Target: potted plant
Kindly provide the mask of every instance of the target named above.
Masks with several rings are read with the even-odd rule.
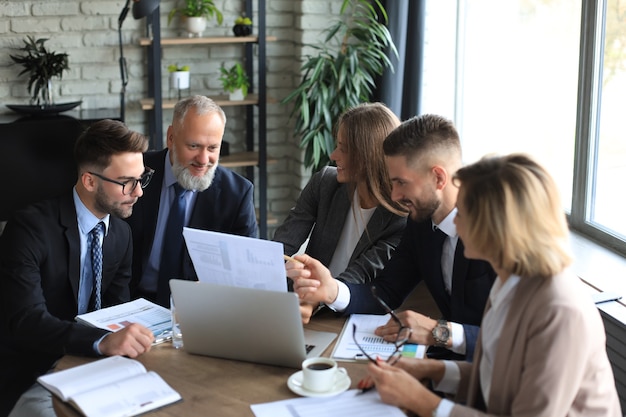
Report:
[[[185,65],[184,66],[180,66],[172,64],[168,66],[168,71],[170,74],[170,79],[171,87],[179,90],[186,89],[190,87],[190,77],[189,66]]]
[[[237,100],[243,100],[247,95],[250,84],[249,79],[241,64],[237,63],[228,69],[222,64],[220,68],[220,75],[219,79],[222,83],[224,90],[229,93],[229,99],[234,101]]]
[[[215,5],[213,0],[184,0],[185,6],[181,8],[175,8],[170,11],[168,15],[168,26],[176,15],[179,15],[185,18],[185,25],[190,37],[193,36],[201,36],[206,27],[207,19],[212,18],[214,15],[219,25],[221,25],[223,21],[223,14]]]
[[[36,39],[28,35],[23,47],[16,49],[24,53],[21,55],[9,55],[14,62],[23,66],[24,68],[18,75],[29,74],[29,79],[27,88],[31,96],[30,100],[32,105],[36,105],[44,107],[53,104],[52,89],[52,78],[57,77],[62,78],[63,71],[69,70],[68,59],[68,54],[64,53],[58,53],[47,50],[44,43],[49,39],[45,38]]]
[[[233,27],[233,31],[236,37],[249,36],[252,32],[252,20],[247,17],[240,16],[235,19],[235,24]]]
[[[340,20],[325,30],[327,35],[322,46],[311,46],[320,52],[316,55],[308,56],[301,67],[303,77],[299,85],[281,102],[285,104],[294,101],[291,117],[295,117],[295,132],[300,138],[300,145],[305,151],[305,167],[312,167],[314,173],[330,161],[329,156],[335,145],[335,139],[333,133],[334,124],[343,111],[362,102],[370,101],[370,96],[375,85],[375,76],[382,74],[386,67],[393,67],[386,53],[387,48],[397,54],[391,35],[385,25],[387,18],[386,11],[379,0],[342,0]]]

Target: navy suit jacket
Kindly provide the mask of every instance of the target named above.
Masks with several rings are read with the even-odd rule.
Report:
[[[251,237],[258,237],[256,216],[253,199],[253,186],[250,181],[228,169],[218,166],[211,186],[204,191],[198,193],[191,215],[188,227],[199,229]],[[148,152],[144,154],[144,165],[156,169],[152,179],[144,190],[144,194],[134,206],[133,213],[127,220],[132,228],[134,253],[133,257],[131,289],[131,298],[137,298],[136,290],[143,274],[143,270],[148,260],[154,239],[163,179],[165,159],[167,154],[167,148],[160,151]],[[188,253],[185,248],[183,263],[183,278],[190,280],[197,280],[197,276]]]
[[[378,295],[393,309],[397,308],[420,282],[424,281],[440,310],[444,319],[463,324],[466,337],[466,358],[472,358],[473,353],[483,312],[496,275],[488,262],[476,260],[469,260],[464,257],[464,246],[459,238],[455,254],[452,282],[452,293],[448,294],[445,289],[440,266],[443,240],[439,232],[433,231],[431,219],[418,223],[409,219],[400,243],[390,260],[376,280],[367,285],[347,284],[351,294],[350,302],[344,313],[349,314],[355,313],[378,314],[385,312],[372,295],[370,287],[375,284]]]
[[[66,354],[94,356],[93,344],[108,331],[77,323],[73,319],[77,315],[80,274],[80,242],[77,219],[72,193],[62,197],[37,203],[15,213],[13,218],[8,222],[0,240],[0,370],[0,415],[7,415],[14,402],[27,388],[33,384],[38,376],[47,372],[59,358]],[[124,221],[111,216],[108,231],[103,240],[102,307],[129,301],[129,287],[132,253],[130,228]]]

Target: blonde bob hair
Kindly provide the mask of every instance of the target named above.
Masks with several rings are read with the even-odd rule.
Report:
[[[572,260],[569,249],[569,231],[556,183],[546,170],[529,156],[522,154],[513,154],[506,156],[497,156],[486,157],[475,163],[462,168],[454,175],[454,184],[460,187],[459,194],[459,204],[464,210],[465,222],[467,229],[466,239],[479,251],[487,255],[495,267],[523,277],[549,278],[560,272],[570,264]]]

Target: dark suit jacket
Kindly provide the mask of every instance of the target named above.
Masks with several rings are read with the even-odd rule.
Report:
[[[325,167],[313,176],[298,198],[297,202],[282,225],[276,230],[273,240],[283,242],[285,254],[292,255],[297,252],[301,245],[309,238],[306,253],[328,267],[334,254],[345,223],[346,216],[351,212],[352,197],[349,193],[347,185],[337,182],[337,171],[335,167]],[[362,234],[352,254],[347,268],[335,278],[345,282],[360,283],[372,281],[384,267],[401,238],[406,222],[406,217],[396,215],[378,205],[367,225],[367,231]]]
[[[390,260],[375,281],[368,285],[347,284],[351,294],[351,301],[344,313],[348,314],[358,313],[381,314],[383,310],[371,294],[370,285],[375,285],[379,296],[392,308],[397,308],[417,285],[423,279],[438,306],[444,319],[463,324],[466,336],[467,347],[466,358],[472,358],[481,319],[489,293],[496,275],[488,262],[467,259],[463,256],[464,248],[459,238],[455,254],[452,282],[452,295],[448,294],[445,290],[440,266],[443,241],[439,232],[432,231],[432,223],[430,219],[417,223],[409,219],[400,243]]]
[[[94,356],[93,343],[108,332],[74,322],[76,314],[80,276],[80,242],[77,219],[72,194],[38,203],[16,213],[8,223],[0,240],[0,308],[2,319],[0,325],[0,415],[7,414],[15,401],[23,391],[33,384],[38,376],[48,371],[63,354]],[[130,227],[120,219],[111,216],[109,230],[103,241],[102,306],[109,306],[129,301],[129,288],[132,253]]]
[[[258,237],[257,224],[253,198],[253,186],[250,181],[228,169],[218,166],[211,186],[206,190],[198,193],[188,226],[192,228],[252,237]],[[148,260],[154,239],[159,205],[164,174],[164,167],[167,149],[159,151],[144,153],[144,164],[156,170],[152,179],[144,190],[144,194],[134,206],[133,213],[127,220],[131,227],[133,235],[133,246],[134,250],[132,270],[131,294],[132,298],[136,298],[136,290],[143,274],[143,270]],[[197,280],[197,276],[188,253],[184,250],[183,271],[184,278],[191,280]]]

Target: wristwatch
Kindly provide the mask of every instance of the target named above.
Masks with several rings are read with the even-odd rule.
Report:
[[[442,319],[438,319],[436,326],[432,329],[432,335],[435,341],[435,346],[447,347],[449,341],[451,337],[451,331],[447,321]]]

